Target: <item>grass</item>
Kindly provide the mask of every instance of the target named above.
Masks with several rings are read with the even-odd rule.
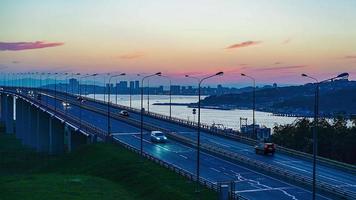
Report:
[[[0,134],[0,200],[15,199],[107,199],[142,199],[146,200],[167,199],[175,199],[179,200],[190,199],[198,199],[195,190],[195,183],[190,181],[183,177],[146,159],[142,163],[142,158],[138,155],[122,147],[111,144],[102,144],[86,145],[74,152],[57,157],[52,157],[34,152],[33,150],[22,147],[19,141],[15,139],[13,135]],[[217,199],[217,194],[210,190],[204,188],[200,193],[200,199]]]

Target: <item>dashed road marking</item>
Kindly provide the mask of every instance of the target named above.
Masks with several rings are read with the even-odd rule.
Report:
[[[188,157],[180,154],[179,156],[185,158],[183,159],[188,159]]]
[[[210,168],[210,169],[219,173],[221,172],[221,171],[214,168]]]

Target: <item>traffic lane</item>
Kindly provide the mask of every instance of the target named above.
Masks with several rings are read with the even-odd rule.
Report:
[[[234,175],[230,174],[222,170],[226,170],[226,164],[222,165],[225,167],[218,166],[220,165],[214,167],[213,163],[217,163],[214,160],[212,163],[208,163],[209,167],[204,167],[204,161],[208,161],[203,156],[201,157],[202,161],[202,171],[201,169],[202,175],[205,173],[205,169],[207,169],[207,171],[211,178],[218,180],[226,180],[227,176],[238,176],[240,181],[241,181],[241,176],[234,171],[230,170],[232,173],[236,173]],[[292,187],[282,187],[284,186],[278,187],[274,187],[266,186],[265,184],[261,184],[258,180],[257,182],[253,180],[252,179],[253,183],[249,183],[249,185],[254,186],[262,186],[265,188],[244,188],[248,190],[244,190],[243,192],[249,192],[249,193],[253,192],[264,191],[265,194],[267,190],[276,193],[275,189],[281,192],[285,195],[288,194],[287,196],[295,196],[292,194],[290,194],[284,190],[289,189],[295,189]],[[220,175],[218,174],[214,176],[210,176],[212,170],[213,171],[217,173],[219,173],[223,172],[223,176],[222,178],[220,173]],[[180,155],[180,157],[186,156],[184,157],[188,158],[189,155]],[[145,138],[145,141],[148,141],[147,138]],[[216,169],[220,167],[222,169]],[[210,159],[209,157],[208,160]],[[300,193],[302,192],[297,192]]]
[[[299,159],[292,157],[279,153],[274,154],[273,156],[269,155],[265,156],[256,154],[253,147],[246,144],[241,143],[231,140],[223,138],[215,137],[207,133],[201,132],[201,139],[202,143],[205,143],[215,145],[233,152],[235,152],[253,159],[265,162],[282,168],[286,168],[291,171],[294,171],[301,174],[311,177],[312,171],[312,163],[303,159]],[[318,164],[317,167],[317,178],[335,186],[351,190],[356,190],[356,176],[348,173]],[[196,132],[178,132],[181,134],[191,139],[196,139]]]
[[[287,168],[292,171],[296,171],[299,173],[306,175],[311,175],[310,169],[311,167],[311,163],[300,159],[296,159],[292,157],[283,155],[273,156],[272,158],[255,154],[253,149],[251,146],[235,141],[220,137],[218,137],[202,132],[201,136],[203,142],[209,143],[213,143],[213,145],[221,146],[223,148],[227,148],[232,151],[237,152],[242,154],[253,158],[257,160],[263,161],[283,168]],[[318,178],[322,179],[336,186],[341,187],[352,189],[355,189],[355,184],[353,184],[355,181],[355,177],[350,175],[346,173],[340,172],[335,169],[336,173],[330,173],[330,168],[318,165]],[[186,130],[192,130],[194,129],[184,127],[182,132],[182,126],[168,122],[160,120],[155,119],[151,117],[146,116],[144,117],[146,124],[148,119],[153,124],[165,127],[169,126],[170,130],[176,131],[181,130],[180,134],[186,131],[186,135],[192,139],[196,139],[196,133]],[[95,102],[87,101],[85,103],[89,105],[95,105],[104,109],[106,105],[99,104]],[[135,118],[139,120],[140,114],[131,113],[130,117]],[[117,109],[112,107],[113,112],[118,112],[122,109]],[[337,176],[331,175],[333,174],[337,174]]]
[[[81,117],[83,122],[86,122],[91,124],[98,128],[103,130],[107,130],[107,115],[103,115],[98,113],[81,108],[80,107],[73,104],[70,104],[69,109],[68,107],[67,112],[69,115],[77,117],[79,119],[81,115]],[[128,124],[118,120],[111,118],[111,127],[112,133],[121,132],[130,132],[140,130],[136,127]],[[61,105],[56,107],[56,108],[65,112],[65,108],[59,100],[57,100],[57,105]],[[48,100],[49,105],[55,105],[55,103],[54,99],[50,98]]]
[[[289,184],[245,168],[210,155],[205,153],[201,153],[201,176],[206,179],[214,182],[221,181],[228,181],[235,180],[236,182],[235,186],[238,192],[251,199],[259,199],[259,194],[263,193],[265,199],[307,199],[312,195],[309,191]],[[145,134],[143,139],[144,143],[144,151],[160,159],[164,160],[188,171],[194,174],[196,173],[196,151],[191,148],[172,141],[165,144],[158,144],[150,142],[148,134]],[[124,142],[139,148],[140,140],[139,134],[134,134],[117,135],[116,138]],[[328,199],[326,198],[318,195],[318,199]]]
[[[216,137],[212,138],[213,136],[209,134],[201,133],[203,134],[201,135],[205,134],[206,137],[211,137],[209,138],[214,139],[214,143],[217,143],[216,140],[217,139],[221,140],[219,144],[220,144],[226,147],[228,145],[226,144],[222,144],[222,142],[227,143],[229,142],[234,144],[236,148],[236,144],[244,145],[246,147],[251,147],[248,145],[243,144],[233,141],[223,138]],[[333,177],[321,175],[320,176],[327,179],[334,184],[340,187],[351,187],[355,186],[350,183],[346,183],[342,184],[341,181],[340,181],[336,179],[338,177]],[[248,156],[254,156],[255,159],[261,159],[259,160],[265,159],[265,160],[263,161],[268,162],[271,160],[267,160],[266,161],[265,157],[260,157],[262,156],[256,157],[256,156],[253,152],[249,152],[246,148],[243,148],[244,152],[248,152],[251,154]],[[304,170],[297,167],[293,167],[292,165],[285,165],[294,170],[299,169],[303,172],[310,172],[307,170]],[[284,160],[282,161],[274,161],[278,164],[283,166],[283,162],[287,162]],[[204,140],[204,137],[201,138]],[[297,161],[294,162],[297,163]],[[140,116],[139,114],[138,116]]]

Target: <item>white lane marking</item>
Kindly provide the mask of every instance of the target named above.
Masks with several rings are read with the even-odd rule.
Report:
[[[272,161],[274,162],[288,167],[291,168],[301,171],[305,172],[309,174],[311,174],[311,172],[297,167],[292,166],[288,164],[283,163],[278,161]],[[346,183],[343,185],[347,186],[351,186],[352,188],[352,185],[344,182],[345,181],[341,181],[330,177],[319,174],[317,174],[317,176],[322,177],[326,179],[332,180],[336,182],[342,183]],[[334,185],[333,183],[333,186],[337,186],[339,185]]]
[[[179,133],[184,133],[182,134],[186,133],[191,134],[192,133],[196,134],[198,132],[186,132],[182,131],[180,132],[176,132]]]
[[[188,157],[180,154],[179,156],[185,158],[183,159],[188,159]]]
[[[209,142],[217,144],[221,146],[228,147],[228,148],[232,146],[224,144],[223,144],[219,142],[214,141],[210,139],[208,139]]]
[[[231,164],[232,166],[239,167],[246,170],[246,171],[250,171],[251,173],[258,174],[262,176],[267,177],[278,182],[280,182],[290,186],[294,188],[299,188],[299,189],[304,191],[308,193],[311,193],[311,191],[309,191],[301,187],[296,185],[292,185],[284,181],[276,179],[276,178],[263,174],[259,172],[255,171],[252,170],[242,166],[235,163],[229,162],[231,161],[224,160],[220,158],[213,155],[208,154],[204,152],[201,153],[204,154],[207,156],[209,156],[221,161]],[[322,197],[329,200],[333,200],[329,198],[319,194],[317,194],[317,196]],[[233,170],[229,170],[232,171],[233,173]],[[189,146],[188,148],[190,148]]]
[[[305,172],[309,172],[308,171],[297,167],[292,166],[288,164],[283,163],[278,161],[272,161],[274,162],[288,167],[291,168],[301,171]]]
[[[210,169],[219,173],[221,172],[221,171],[211,167]]]
[[[176,153],[180,153],[177,151],[173,151],[167,148],[161,146],[157,144],[152,143],[152,142],[145,139],[142,140],[148,143],[152,144],[157,147],[165,150],[168,151]],[[134,137],[138,139],[139,139],[141,138],[136,135],[131,135]]]
[[[275,161],[273,162],[284,163],[304,163],[301,161],[292,160],[288,160],[286,161]]]
[[[239,191],[235,191],[235,193],[243,193],[254,192],[267,191],[278,190],[293,189],[292,187],[278,187],[276,188],[269,188],[259,189],[243,190]]]
[[[116,132],[118,133],[113,133],[111,134],[115,136],[122,135],[137,135],[141,133],[139,132],[130,132],[132,133],[128,132],[126,133]],[[142,133],[145,134],[147,133]]]
[[[284,184],[288,185],[293,188],[299,188],[299,189],[308,193],[312,193],[311,192],[305,189],[295,185],[292,185],[288,183],[281,180],[279,180],[270,176],[260,173],[256,171],[251,170],[247,168],[236,164],[226,160],[224,160],[220,158],[204,152],[201,153],[207,156],[214,158],[217,160],[219,160],[230,164],[235,167],[239,167],[246,170],[246,171],[250,171],[250,172],[255,174],[259,174],[260,176],[267,177],[278,182],[284,183]],[[296,200],[297,199],[293,198],[294,196],[282,190],[279,191],[281,191],[286,195],[291,197],[294,199],[292,200]],[[255,187],[260,184],[259,182],[254,180],[250,179],[252,181],[257,182],[257,185],[250,185],[254,187]],[[329,200],[333,200],[319,194],[316,195],[319,196]],[[141,138],[133,134],[133,137],[140,139]],[[192,149],[193,148],[182,145],[185,147],[192,150]],[[239,181],[249,181],[245,179],[243,180],[240,179]],[[273,188],[269,186],[268,186],[264,186],[266,187]],[[229,170],[233,172],[235,171],[231,170]],[[144,141],[148,141],[146,140],[144,139]],[[149,142],[149,143],[153,144],[150,142]],[[240,173],[239,175],[241,176]]]

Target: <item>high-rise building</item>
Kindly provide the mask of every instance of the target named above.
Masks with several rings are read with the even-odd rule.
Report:
[[[138,90],[139,90],[140,86],[139,81],[137,79],[135,82],[135,89]]]
[[[172,85],[170,89],[171,89],[171,93],[174,94],[180,94],[181,93],[180,88],[180,86],[178,85]]]

